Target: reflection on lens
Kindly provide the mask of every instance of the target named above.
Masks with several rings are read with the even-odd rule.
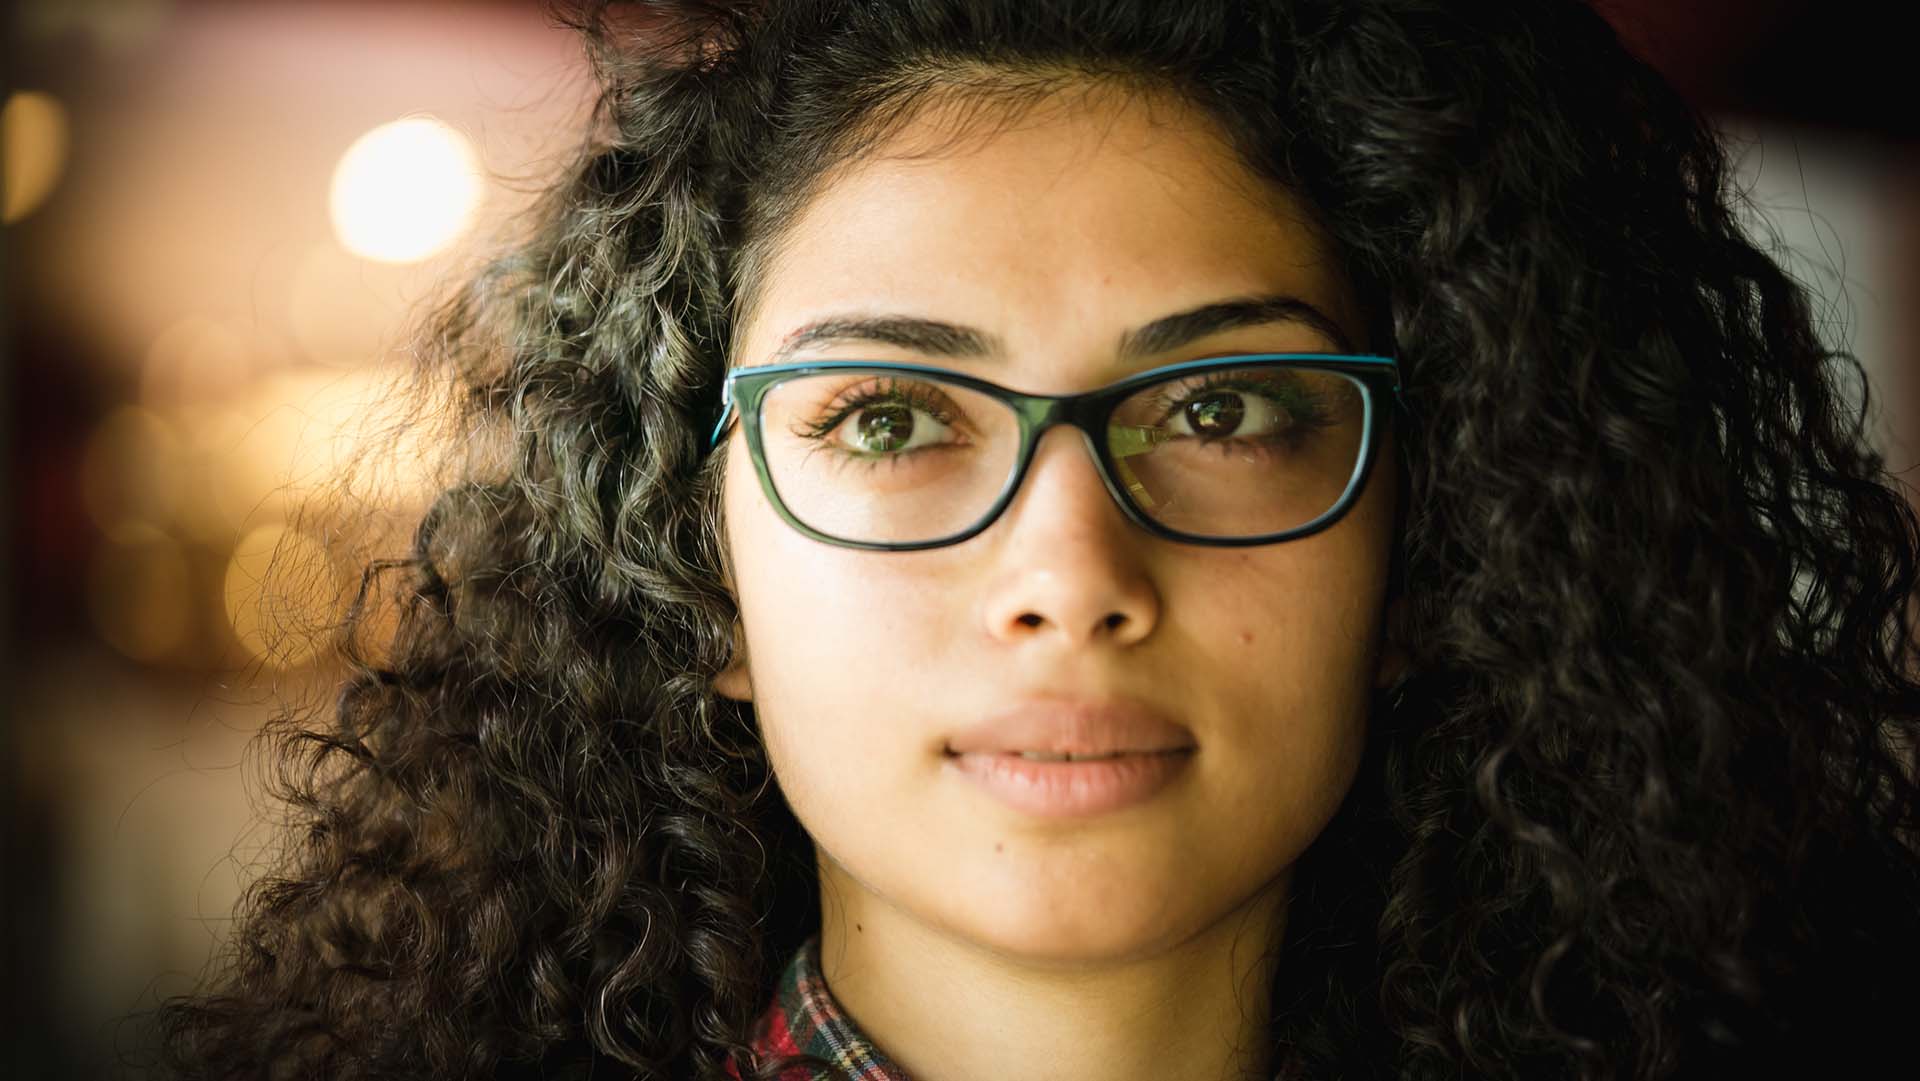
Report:
[[[1202,536],[1242,537],[1272,534],[1306,525],[1332,509],[1348,485],[1360,457],[1365,418],[1365,395],[1359,382],[1341,373],[1285,366],[1258,365],[1177,377],[1140,389],[1120,404],[1108,424],[1108,446],[1120,484],[1141,512],[1172,529]]]
[[[793,378],[772,388],[762,402],[761,430],[765,460],[775,488],[791,514],[815,530],[843,539],[888,544],[918,543],[962,532],[984,516],[1010,475],[1020,446],[1018,418],[1005,404],[989,396],[942,380],[894,372],[837,371]]]

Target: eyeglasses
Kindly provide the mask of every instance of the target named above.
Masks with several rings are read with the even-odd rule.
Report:
[[[1013,500],[1043,433],[1058,424],[1079,428],[1110,494],[1129,520],[1157,537],[1200,545],[1251,546],[1295,539],[1330,527],[1351,506],[1364,486],[1390,404],[1400,393],[1397,361],[1381,356],[1283,353],[1240,355],[1169,364],[1078,395],[1025,394],[955,371],[922,365],[859,361],[828,361],[733,369],[725,379],[722,412],[708,447],[718,447],[737,412],[762,489],[783,520],[807,537],[860,550],[910,551],[960,543],[986,530]]]

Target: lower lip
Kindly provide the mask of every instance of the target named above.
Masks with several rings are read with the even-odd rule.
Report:
[[[1162,789],[1184,770],[1192,755],[1191,749],[1081,761],[1035,761],[1010,753],[964,753],[950,756],[949,762],[960,773],[1015,810],[1042,817],[1075,817],[1111,812],[1146,801]]]

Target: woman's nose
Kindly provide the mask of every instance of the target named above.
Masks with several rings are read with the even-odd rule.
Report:
[[[1161,602],[1146,556],[1148,546],[1161,543],[1128,521],[1104,486],[1091,450],[1078,430],[1062,425],[1044,434],[1015,499],[989,531],[995,565],[982,610],[988,634],[1011,644],[1049,638],[1075,647],[1101,643],[1126,647],[1147,638],[1158,621]]]

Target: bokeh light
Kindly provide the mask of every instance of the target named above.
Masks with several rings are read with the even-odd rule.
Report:
[[[183,0],[22,0],[5,11],[10,66],[0,96],[0,243],[11,261],[6,382],[14,386],[7,432],[16,506],[9,605],[18,640],[10,693],[11,833],[0,898],[26,931],[9,971],[23,996],[3,1077],[89,1078],[138,1073],[153,1043],[154,1003],[190,987],[231,933],[231,907],[274,845],[248,742],[265,724],[324,699],[338,684],[335,634],[369,563],[406,555],[423,503],[424,462],[462,447],[439,436],[451,390],[403,354],[421,316],[492,252],[468,241],[517,220],[590,115],[595,89],[581,74],[578,35],[548,22],[537,4],[188,3]],[[360,613],[355,642],[377,657],[387,648],[415,576],[404,566],[370,577],[380,602]]]
[[[141,375],[141,398],[146,405],[158,409],[177,409],[231,396],[250,374],[253,366],[247,343],[241,333],[229,325],[198,314],[178,321],[157,336],[149,349]]]
[[[400,263],[419,261],[446,247],[466,229],[479,205],[482,189],[477,158],[466,137],[432,117],[413,117],[381,125],[359,138],[343,155],[333,175],[330,204],[335,234],[346,249],[374,261]]]
[[[287,313],[292,337],[308,361],[335,367],[358,367],[383,360],[383,349],[401,324],[404,314],[402,269],[357,258],[332,242],[314,245],[302,256],[293,277]]]
[[[230,555],[223,580],[226,616],[237,642],[254,658],[276,668],[294,668],[310,660],[325,643],[342,598],[340,583],[324,540],[278,523],[259,526],[241,538]]]
[[[295,513],[304,500],[345,479],[340,474],[354,451],[364,440],[363,413],[375,406],[369,374],[305,367],[275,372],[248,385],[234,409],[209,414],[205,448],[208,464],[220,479],[214,499],[223,520],[234,529]]]
[[[0,173],[4,178],[4,191],[0,198],[0,220],[9,226],[22,220],[43,204],[56,186],[65,167],[69,143],[69,128],[66,110],[52,95],[37,91],[25,90],[12,93],[0,111]]]
[[[81,462],[81,497],[96,525],[108,536],[118,538],[148,527],[159,528],[171,520],[183,482],[181,442],[173,426],[160,414],[134,405],[115,410],[94,429],[87,442]]]

